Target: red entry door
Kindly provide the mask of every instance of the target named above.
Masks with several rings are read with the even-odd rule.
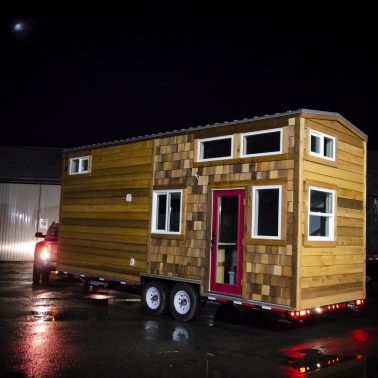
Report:
[[[211,261],[210,284],[210,291],[228,294],[241,295],[242,285],[242,265],[244,218],[244,189],[236,189],[234,190],[219,190],[213,191],[212,225],[211,244]]]

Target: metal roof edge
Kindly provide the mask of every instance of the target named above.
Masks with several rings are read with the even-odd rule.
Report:
[[[93,148],[98,148],[110,146],[114,146],[129,143],[140,141],[148,140],[159,137],[164,137],[202,130],[226,126],[255,121],[301,114],[301,113],[312,114],[326,115],[338,117],[348,123],[360,133],[367,138],[367,134],[362,131],[340,114],[336,112],[330,112],[301,108],[301,109],[268,115],[261,116],[257,116],[250,118],[245,118],[240,120],[228,121],[220,123],[209,124],[204,126],[200,126],[185,128],[178,130],[150,134],[148,135],[134,137],[108,142],[100,143],[77,147],[63,149],[63,153],[69,152],[85,150]]]

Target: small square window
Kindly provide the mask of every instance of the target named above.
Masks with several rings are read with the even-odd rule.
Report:
[[[241,157],[256,156],[273,155],[282,153],[282,129],[272,129],[270,130],[266,130],[247,133],[241,134]]]
[[[314,187],[309,187],[309,205],[308,240],[334,240],[334,203],[335,191],[331,190]]]
[[[70,161],[70,166],[69,173],[70,175],[88,173],[89,171],[89,161],[90,157],[88,156],[84,157],[71,158]]]
[[[198,153],[197,160],[200,161],[218,160],[229,159],[233,157],[233,136],[224,136],[220,137],[202,139],[198,140]]]
[[[259,186],[253,187],[253,197],[252,220],[252,238],[269,239],[281,239],[281,207],[282,187],[278,185],[279,186]]]
[[[335,160],[335,148],[336,138],[316,131],[314,130],[310,130],[310,155],[311,155],[329,160]]]
[[[182,208],[182,190],[168,190],[166,191],[154,191],[153,196],[153,207],[152,228],[152,232],[159,233],[181,234]]]

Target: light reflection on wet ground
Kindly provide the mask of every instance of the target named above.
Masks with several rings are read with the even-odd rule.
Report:
[[[51,377],[115,377],[122,376],[155,377],[243,377],[318,376],[366,376],[377,370],[378,349],[377,302],[372,301],[365,312],[333,315],[307,325],[294,326],[271,319],[268,315],[250,310],[238,311],[234,308],[207,307],[201,311],[197,321],[189,323],[178,323],[168,316],[154,317],[146,314],[135,295],[100,289],[89,293],[83,291],[79,282],[56,278],[48,288],[33,288],[23,283],[31,278],[27,274],[19,275],[14,271],[7,279],[7,288],[1,284],[2,271],[0,266],[0,376]]]

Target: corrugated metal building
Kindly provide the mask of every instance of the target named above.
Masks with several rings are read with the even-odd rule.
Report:
[[[45,148],[0,146],[0,261],[29,261],[33,260],[34,247],[37,240],[34,235],[38,231],[45,232],[52,221],[59,222],[60,193],[62,150],[55,148]]]

